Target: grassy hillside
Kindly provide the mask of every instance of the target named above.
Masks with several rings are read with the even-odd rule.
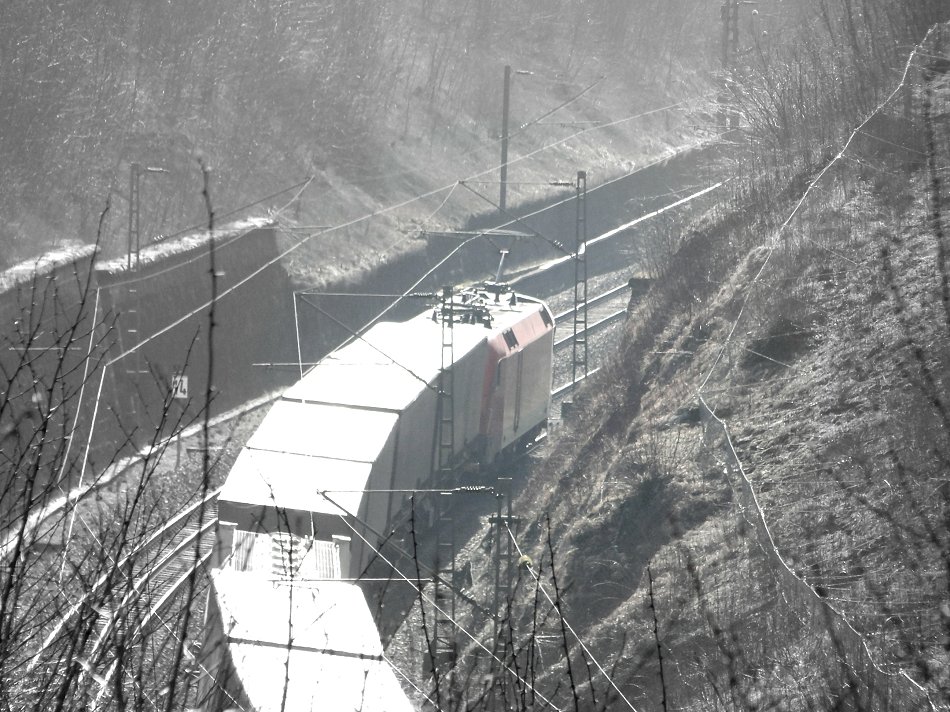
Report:
[[[950,420],[948,414],[950,299],[948,290],[946,168],[950,154],[947,26],[932,30],[896,78],[875,92],[879,103],[819,152],[798,141],[786,165],[737,184],[730,202],[683,231],[678,251],[646,300],[633,312],[615,360],[589,384],[578,421],[564,431],[515,504],[525,522],[518,536],[547,590],[561,589],[561,608],[590,651],[559,629],[557,614],[537,596],[535,580],[523,574],[511,626],[517,641],[547,636],[571,650],[572,684],[563,662],[538,667],[537,679],[561,683],[560,702],[569,706],[575,688],[583,705],[625,709],[619,690],[647,710],[651,709],[797,709],[924,709],[950,706],[950,612],[948,608]],[[761,156],[748,153],[739,174],[761,165]]]

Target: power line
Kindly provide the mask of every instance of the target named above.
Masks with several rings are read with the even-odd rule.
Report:
[[[298,187],[303,186],[289,202],[275,211],[269,220],[275,222],[279,221],[280,214],[296,201],[302,193],[314,181],[312,176],[302,181],[265,197],[226,213],[219,217],[225,217],[271,199]],[[197,251],[196,255],[188,259],[176,263],[159,271],[152,271],[145,275],[134,275],[121,280],[110,283],[110,287],[122,286],[133,284],[171,272],[194,262],[206,256],[203,251]],[[223,244],[217,247],[229,247],[233,245],[256,229],[267,226],[261,223],[234,235],[226,236]],[[189,227],[168,236],[157,236],[149,245],[158,245],[189,232],[201,229],[204,225],[198,224]],[[209,233],[209,239],[214,239],[214,235]]]
[[[416,373],[411,369],[387,354],[368,340],[361,334],[353,330],[335,317],[309,300],[302,293],[300,297],[302,301],[316,310],[322,315],[330,319],[336,324],[347,331],[355,339],[362,341],[367,344],[370,348],[389,360],[395,365],[423,384],[428,389],[438,393],[438,389],[430,384],[428,380]]]
[[[916,53],[938,26],[933,25],[907,58],[903,74],[896,87],[852,132],[839,151],[809,183],[790,213],[769,240],[765,259],[753,278],[746,283],[746,289],[737,315],[711,367],[697,390],[697,396],[701,406],[720,427],[724,436],[729,461],[727,472],[737,472],[743,483],[740,492],[751,506],[754,513],[751,524],[758,534],[759,544],[777,573],[783,574],[794,590],[799,589],[811,600],[817,601],[830,620],[840,621],[842,628],[839,632],[831,625],[830,630],[833,637],[842,633],[848,638],[853,637],[857,644],[858,655],[866,659],[876,673],[890,677],[900,677],[912,685],[917,692],[925,697],[932,710],[934,704],[927,689],[913,679],[903,669],[894,674],[883,671],[875,660],[863,635],[856,630],[846,616],[832,605],[818,590],[789,565],[777,547],[756,490],[742,465],[726,424],[705,401],[706,386],[732,340],[750,299],[753,286],[758,282],[776,248],[777,240],[790,224],[827,172],[845,156],[855,138],[871,120],[883,110],[906,84],[909,71]],[[797,504],[808,502],[810,498],[798,498]],[[837,256],[857,264],[842,255]],[[747,508],[740,505],[744,513]]]
[[[439,712],[443,712],[441,707],[440,707],[404,673],[383,653],[382,659],[389,664],[393,671],[399,675],[404,680],[430,704]]]
[[[390,213],[418,201],[438,194],[464,181],[457,181],[452,184],[440,187],[379,209],[364,215],[338,224],[304,237],[225,290],[218,295],[218,300],[241,287],[246,283],[296,250],[317,235],[323,235],[357,225],[373,218]],[[548,144],[517,158],[510,160],[509,165],[525,160],[589,132],[609,127],[679,106],[682,102],[677,103],[588,128]],[[142,346],[169,331],[210,306],[210,302],[206,302],[112,359],[106,365],[111,365],[141,348]],[[589,192],[599,189],[666,161],[673,157],[694,149],[696,147],[688,146],[657,159],[593,188]],[[525,217],[536,214],[574,199],[572,196],[540,209]],[[473,180],[498,170],[496,166],[472,175],[464,180]],[[414,289],[436,268],[432,269],[410,289]],[[439,266],[443,265],[447,258],[440,261]],[[389,310],[375,317],[378,319]],[[456,250],[448,256],[455,255]],[[504,225],[512,225],[513,221]]]
[[[550,110],[542,114],[538,117],[523,124],[514,132],[510,133],[508,138],[518,135],[529,127],[536,124],[579,99],[585,94],[606,79],[606,76],[601,76],[596,80],[578,93]]]
[[[515,677],[518,681],[535,694],[547,705],[557,712],[564,712],[507,664],[496,656],[469,631],[447,612],[440,608],[436,602],[428,596],[394,564],[390,561],[363,536],[348,520],[346,516],[339,515],[344,524],[360,538],[383,561],[397,574],[414,588],[422,599],[428,602],[435,610],[439,612],[474,643]],[[358,522],[363,523],[360,519],[354,517]],[[326,498],[332,503],[332,499]]]
[[[824,165],[815,178],[811,180],[794,207],[770,239],[765,259],[753,278],[746,284],[749,288],[759,281],[774,252],[776,242],[800,210],[819,182],[832,167],[844,157],[858,133],[897,96],[906,83],[912,62],[916,53],[934,31],[934,26],[929,29],[925,36],[915,47],[908,56],[901,79],[891,93],[854,129],[840,150],[829,162]],[[697,390],[700,397],[714,370],[721,360],[744,314],[752,290],[746,288],[739,311],[728,334],[717,355],[716,359]],[[843,256],[839,256],[855,265],[859,263]],[[835,254],[830,248],[824,248]]]
[[[297,199],[302,193],[314,180],[314,176],[309,176],[299,182],[269,195],[246,204],[224,213],[216,216],[217,219],[223,219],[242,211],[270,200],[284,193],[289,192],[301,186],[304,186],[291,201],[277,212],[279,212],[285,209]],[[159,244],[193,231],[198,230],[204,227],[205,223],[203,222],[189,226],[169,235],[157,235],[150,241],[149,245]]]
[[[586,645],[560,611],[542,583],[539,575],[534,569],[528,557],[525,557],[524,553],[511,531],[507,521],[505,527],[509,536],[529,572],[535,580],[550,605],[558,609],[559,615],[566,628],[570,631],[587,656],[595,665],[599,671],[632,712],[638,711],[623,693],[594,656]],[[570,654],[566,650],[564,654]]]

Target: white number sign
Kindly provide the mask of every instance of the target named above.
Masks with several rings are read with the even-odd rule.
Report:
[[[172,398],[177,399],[187,399],[189,395],[188,376],[181,374],[177,374],[172,377],[171,386]]]

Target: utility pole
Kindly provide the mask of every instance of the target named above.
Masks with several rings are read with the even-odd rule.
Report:
[[[722,66],[727,69],[732,67],[738,52],[739,0],[726,0],[721,7],[721,17],[723,25],[722,32]]]
[[[134,266],[137,270],[140,265],[140,179],[143,174],[169,173],[165,168],[145,167],[134,161],[130,166],[128,243],[127,264],[129,270],[133,269],[133,251],[135,256]],[[122,316],[119,324],[120,344],[124,352],[138,345],[141,339],[141,307],[136,280],[129,280],[127,284],[127,307]],[[132,416],[137,417],[138,411],[137,385],[140,376],[149,373],[143,362],[142,349],[138,348],[125,359],[125,373],[129,380],[129,396]]]
[[[497,479],[496,496],[497,513],[488,520],[493,526],[493,552],[494,580],[493,611],[495,615],[493,623],[493,633],[490,665],[490,684],[487,709],[491,712],[507,708],[508,687],[507,683],[508,635],[507,627],[510,623],[513,589],[513,564],[514,552],[512,538],[520,520],[512,514],[512,478],[501,478]]]
[[[572,356],[572,394],[580,371],[585,378],[588,374],[588,347],[587,338],[588,316],[588,282],[586,254],[587,231],[586,224],[586,204],[587,184],[585,171],[578,171],[576,182],[576,235],[574,257],[575,276],[574,285]]]
[[[170,173],[165,168],[145,167],[134,161],[130,166],[129,206],[128,247],[127,264],[128,270],[132,268],[133,252],[135,256],[135,267],[139,267],[140,243],[140,177],[145,174]]]
[[[133,162],[130,167],[129,204],[128,249],[127,265],[128,269],[132,268],[133,249],[136,256],[136,267],[138,267],[138,258],[140,242],[139,233],[140,228],[139,205],[139,179],[142,168],[140,164]]]
[[[500,215],[504,215],[506,211],[506,201],[509,133],[510,84],[511,82],[511,65],[505,65],[504,70],[502,127],[501,142],[500,185],[499,208]]]
[[[739,6],[740,0],[726,0],[721,7],[722,31],[722,55],[721,59],[723,70],[733,75],[738,53],[739,21]],[[729,111],[729,125],[731,129],[738,129],[738,117],[735,111]],[[723,124],[726,122],[723,116]],[[723,96],[728,97],[728,93]]]
[[[447,689],[442,691],[451,700],[455,697],[457,646],[454,630],[456,617],[455,576],[455,529],[449,496],[436,494],[435,511],[436,549],[434,599],[438,608],[435,612],[433,628],[435,658],[432,662],[434,676],[437,682],[440,677],[447,683]],[[438,486],[452,487],[455,439],[454,408],[454,289],[448,286],[443,288],[441,299],[442,358],[438,379],[438,452]]]

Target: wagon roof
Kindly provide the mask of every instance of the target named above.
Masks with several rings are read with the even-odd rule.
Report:
[[[379,637],[361,589],[357,585],[341,582],[325,582],[313,585],[294,584],[292,597],[287,583],[275,585],[267,580],[228,570],[213,571],[214,587],[223,617],[233,622],[228,631],[230,656],[252,707],[260,712],[283,710],[392,710],[398,712],[412,710],[390,666],[383,658]],[[288,650],[287,643],[290,635],[295,646]]]
[[[337,405],[298,402],[284,399],[274,404],[246,445],[250,448],[365,463],[373,463],[385,445],[396,423],[396,416],[389,413],[364,410]]]
[[[357,516],[362,498],[361,491],[366,488],[372,465],[365,463],[329,459],[296,454],[246,448],[241,451],[218,498],[223,501],[258,507],[280,507],[326,514]]]

